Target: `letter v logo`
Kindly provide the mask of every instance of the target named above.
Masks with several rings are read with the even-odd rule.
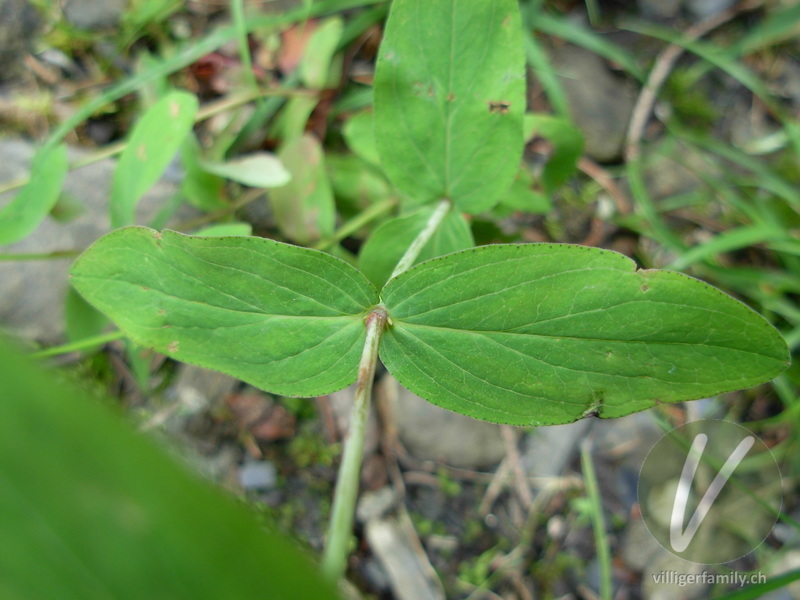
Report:
[[[697,469],[708,440],[708,435],[700,433],[695,437],[683,467],[676,494],[670,521],[670,544],[675,552],[682,552],[688,547],[719,494],[737,467],[752,447],[755,441],[754,436],[749,436],[741,440],[724,464],[702,497],[685,530],[681,530],[685,519],[686,508]]]
[[[734,422],[709,419],[702,419],[683,424],[666,433],[653,445],[641,467],[638,485],[639,508],[645,525],[662,547],[682,559],[701,564],[720,564],[730,562],[748,554],[768,536],[781,512],[783,487],[779,468],[767,445],[752,431]]]

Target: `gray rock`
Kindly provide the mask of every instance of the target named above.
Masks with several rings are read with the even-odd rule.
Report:
[[[477,420],[443,409],[428,402],[406,390],[397,383],[398,392],[391,401],[393,418],[400,439],[412,455],[423,460],[440,460],[451,466],[466,468],[482,468],[497,464],[505,456],[505,448],[500,426],[486,422]]]
[[[682,4],[682,0],[638,0],[639,9],[641,13],[645,18],[654,19],[670,19],[676,17],[680,12]]]
[[[644,571],[655,555],[660,554],[662,548],[647,528],[643,519],[638,518],[630,520],[626,527],[622,543],[621,555],[626,565],[635,571],[640,572]]]
[[[0,328],[20,337],[50,343],[61,341],[64,333],[63,302],[68,284],[68,270],[72,259],[0,262]],[[1,253],[47,253],[61,250],[84,249],[110,230],[108,214],[108,199],[115,160],[107,159],[69,173],[66,179],[64,193],[82,205],[84,212],[69,223],[60,223],[48,217],[31,236],[15,244],[2,247]],[[26,175],[35,149],[28,141],[12,140],[0,140],[0,181],[4,182],[16,180]],[[137,210],[137,223],[148,223],[177,191],[177,185],[159,182],[143,198]],[[11,201],[17,192],[13,191],[0,196],[0,207]],[[70,161],[86,156],[86,152],[70,148]],[[188,212],[180,212],[175,219],[185,219]]]
[[[230,376],[215,371],[192,365],[181,363],[178,367],[179,371],[176,381],[168,392],[168,396],[175,402],[176,409],[171,413],[170,417],[166,422],[166,429],[175,433],[179,433],[186,429],[188,421],[200,417],[209,411],[227,395],[231,393],[238,384],[238,380]]]
[[[38,13],[28,0],[0,0],[0,81],[11,79],[21,74],[25,68],[22,59],[29,48],[39,23]]]
[[[99,30],[109,28],[118,24],[128,4],[127,0],[103,0],[99,2],[94,0],[67,0],[63,7],[63,13],[67,21],[77,28],[87,30]]]
[[[585,436],[591,424],[591,420],[585,419],[571,424],[563,425],[538,427],[528,434],[523,442],[522,461],[529,476],[534,477],[555,477],[563,475],[568,464],[576,454],[578,444]]]
[[[700,19],[707,18],[722,12],[733,6],[736,0],[686,0],[686,3],[689,10],[696,18]]]
[[[585,136],[585,154],[600,162],[610,162],[618,159],[622,154],[624,139],[635,102],[637,92],[632,83],[612,73],[602,58],[596,54],[572,45],[565,45],[552,50],[551,57],[554,69],[558,72],[567,97],[571,114],[577,126]]]

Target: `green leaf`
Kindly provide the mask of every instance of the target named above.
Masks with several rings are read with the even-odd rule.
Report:
[[[525,106],[525,83],[523,41],[516,0],[490,0],[468,3],[395,0],[392,5],[375,73],[375,132],[382,164],[391,181],[414,200],[426,203],[449,197],[462,212],[479,213],[491,207],[512,182],[522,154],[522,117]]]
[[[391,196],[392,190],[389,183],[385,178],[379,168],[352,154],[334,154],[328,153],[325,157],[327,171],[330,182],[340,213],[357,213],[375,203],[386,199]]]
[[[184,92],[172,92],[153,105],[136,124],[114,172],[110,202],[112,227],[116,228],[134,223],[136,205],[141,198],[160,178],[180,148],[192,128],[198,107],[198,101],[194,95]]]
[[[335,222],[335,208],[332,190],[326,174],[323,151],[317,139],[312,134],[306,134],[301,137],[296,138],[281,148],[279,157],[291,174],[291,180],[287,185],[273,189],[270,194],[270,200],[280,229],[290,239],[300,244],[309,245],[333,233]]]
[[[64,308],[67,338],[71,342],[75,342],[100,335],[109,324],[108,318],[93,307],[70,286],[67,291]],[[85,352],[92,353],[100,349],[103,344],[86,349]]]
[[[248,236],[252,235],[252,225],[248,223],[235,222],[211,225],[197,231],[193,232],[194,236],[208,237],[223,236]]]
[[[30,364],[0,342],[0,376],[4,385],[0,430],[0,531],[0,597],[7,599],[46,600],[141,600],[147,598],[191,598],[195,600],[216,600],[222,598],[287,600],[297,598],[337,598],[331,586],[324,583],[313,565],[283,538],[267,531],[244,506],[183,469],[168,454],[124,424],[119,417],[72,387]]]
[[[34,231],[46,217],[57,202],[68,168],[68,161],[66,145],[59,145],[39,152],[34,158],[31,169],[30,181],[9,204],[0,211],[0,244],[11,244],[22,240]]]
[[[308,89],[324,89],[327,85],[332,61],[342,35],[344,27],[343,20],[339,17],[332,17],[324,22],[312,35],[300,61],[298,68],[301,81]]]
[[[201,148],[195,136],[190,134],[180,150],[184,168],[184,176],[181,186],[181,190],[187,201],[197,208],[206,211],[212,211],[224,208],[229,205],[224,199],[224,189],[225,183],[222,178],[203,169],[202,164]]]
[[[544,138],[552,144],[553,148],[551,155],[544,168],[542,175],[542,183],[546,193],[551,193],[576,172],[578,161],[582,155],[584,143],[583,137],[579,130],[567,119],[550,115],[529,113],[524,116],[524,139],[528,140],[538,137]]]
[[[351,151],[364,160],[372,164],[380,165],[380,158],[376,143],[374,117],[372,110],[366,110],[358,113],[349,118],[345,124],[342,131],[346,142]]]
[[[202,161],[201,165],[204,170],[215,175],[249,186],[259,188],[272,188],[286,185],[290,181],[291,176],[280,160],[275,155],[265,152],[257,152],[224,162]]]
[[[658,404],[695,399],[765,383],[787,367],[789,352],[779,333],[760,315],[710,285],[674,271],[636,270],[633,261],[616,252],[571,245],[528,244],[485,246],[427,261],[391,280],[381,294],[393,324],[384,335],[379,355],[390,372],[411,391],[445,408],[488,421],[522,425],[561,424],[595,414],[605,418],[620,417]]]
[[[529,171],[526,167],[520,167],[513,183],[500,202],[493,210],[497,215],[506,215],[510,211],[520,211],[532,214],[545,214],[553,208],[549,197],[533,190],[533,178]]]
[[[412,213],[387,220],[378,227],[366,242],[359,255],[358,267],[379,289],[385,284],[397,264],[413,241],[425,227],[436,207],[422,207]],[[469,248],[475,244],[469,225],[461,214],[452,210],[437,229],[430,241],[424,246],[417,259],[416,263],[445,254]]]
[[[377,301],[377,291],[357,269],[325,253],[253,237],[210,238],[185,236],[168,230],[162,234],[149,229],[136,227],[113,232],[97,241],[76,262],[71,271],[73,286],[92,304],[106,314],[134,341],[178,360],[221,371],[268,391],[289,396],[315,396],[338,390],[355,381],[365,334],[363,316]]]

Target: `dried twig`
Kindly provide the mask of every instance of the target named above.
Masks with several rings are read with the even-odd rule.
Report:
[[[625,158],[628,163],[639,158],[643,133],[660,89],[668,77],[678,59],[686,50],[678,44],[670,44],[657,56],[654,65],[644,86],[641,91],[634,108],[629,124],[626,141]],[[763,5],[763,0],[745,0],[726,10],[711,16],[686,30],[683,40],[691,42],[700,38],[729,21],[743,12],[753,10]]]

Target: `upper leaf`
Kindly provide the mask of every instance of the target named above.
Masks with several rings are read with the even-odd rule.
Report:
[[[230,374],[267,391],[292,396],[316,396],[344,388],[356,379],[358,364],[365,336],[364,313],[377,302],[377,292],[362,274],[348,264],[325,253],[259,238],[245,237],[190,237],[166,230],[163,234],[146,228],[134,227],[112,232],[96,242],[77,261],[71,270],[73,286],[93,305],[108,315],[132,340],[177,359]]]
[[[424,229],[436,207],[430,206],[420,208],[412,213],[387,220],[378,227],[366,242],[359,255],[358,265],[362,272],[378,287],[382,287],[389,278],[397,264],[414,240]],[[462,214],[456,211],[450,211],[427,243],[422,249],[415,263],[473,246],[474,240],[469,226]]]
[[[153,105],[135,125],[127,145],[121,156],[114,173],[110,202],[112,227],[120,227],[134,223],[136,205],[147,190],[155,184],[162,175],[180,148],[192,128],[198,107],[197,97],[185,92],[172,92]]]
[[[462,212],[477,213],[490,208],[512,181],[521,157],[525,78],[522,32],[516,0],[484,0],[480,2],[432,2],[425,0],[394,0],[382,44],[375,75],[375,124],[378,149],[383,167],[393,183],[413,200],[427,202],[449,197]]]
[[[778,332],[762,316],[708,284],[676,272],[636,269],[633,261],[615,252],[571,245],[530,244],[485,246],[427,261],[392,279],[381,294],[393,324],[384,334],[379,355],[390,372],[411,391],[447,409],[489,421],[521,425],[564,424],[592,414],[610,418],[623,416],[663,402],[690,400],[764,383],[785,369],[789,359],[788,348]]]

